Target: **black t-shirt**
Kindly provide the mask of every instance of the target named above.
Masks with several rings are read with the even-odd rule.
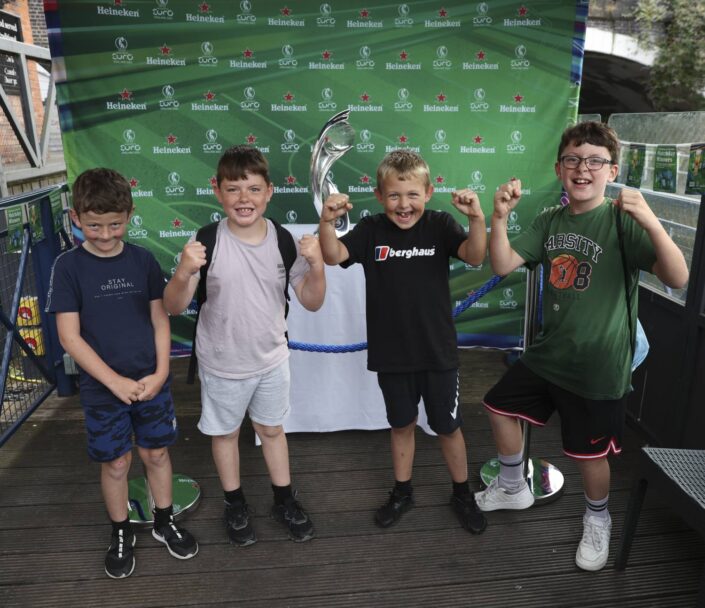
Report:
[[[458,248],[467,236],[461,225],[445,212],[426,210],[418,222],[408,230],[400,229],[382,213],[362,219],[351,232],[341,238],[351,257],[340,266],[347,267],[354,263],[362,263],[366,278],[366,304],[368,351],[368,370],[384,372],[405,372],[452,369],[458,366],[456,329],[453,322],[449,283],[449,257],[457,257]]]
[[[80,246],[60,255],[56,260],[52,272],[46,310],[50,312],[79,312],[81,336],[107,365],[118,374],[136,380],[154,372],[156,368],[156,349],[149,302],[162,298],[164,287],[163,275],[154,256],[142,247],[125,243],[123,251],[115,257],[101,257],[91,254]],[[117,398],[102,384],[81,370],[80,379],[80,397],[82,404],[93,405],[115,402]]]

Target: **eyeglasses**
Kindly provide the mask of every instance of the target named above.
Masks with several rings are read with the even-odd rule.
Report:
[[[611,160],[599,157],[580,157],[573,155],[567,155],[560,157],[559,161],[562,166],[567,169],[577,169],[584,160],[587,170],[594,171],[599,171],[606,164],[610,165],[613,164]]]

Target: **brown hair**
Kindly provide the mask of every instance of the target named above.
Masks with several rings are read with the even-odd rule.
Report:
[[[390,152],[383,158],[377,169],[377,189],[382,191],[382,186],[384,181],[391,173],[395,173],[399,179],[403,181],[415,178],[420,179],[424,184],[424,189],[427,191],[431,184],[429,167],[425,160],[417,153],[407,149],[398,149]]]
[[[616,132],[610,127],[603,123],[595,121],[586,121],[568,128],[563,132],[558,150],[557,159],[559,160],[565,148],[572,143],[577,146],[587,143],[596,146],[604,147],[610,152],[610,160],[614,163],[619,163],[619,151],[620,145]]]
[[[217,184],[219,187],[223,179],[234,180],[246,179],[247,174],[262,176],[267,184],[271,184],[268,161],[257,147],[245,145],[237,145],[229,148],[224,152],[219,161],[217,168]]]
[[[100,214],[115,212],[116,213],[125,212],[130,213],[134,208],[130,185],[124,177],[116,171],[106,168],[94,168],[85,171],[78,176],[74,182],[72,189],[72,202],[73,208],[78,215],[88,212]]]

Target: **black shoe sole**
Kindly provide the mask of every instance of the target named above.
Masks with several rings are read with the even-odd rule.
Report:
[[[257,538],[253,534],[253,537],[242,541],[234,539],[228,533],[229,542],[233,545],[239,547],[245,547],[253,545],[257,542]]]

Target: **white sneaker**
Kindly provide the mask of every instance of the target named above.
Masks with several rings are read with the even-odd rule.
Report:
[[[520,510],[528,508],[532,506],[534,502],[534,497],[526,481],[520,491],[509,494],[507,490],[499,486],[499,482],[498,477],[493,479],[487,488],[483,491],[475,493],[475,499],[478,507],[483,511],[508,510]]]
[[[585,515],[583,518],[584,529],[582,538],[576,553],[576,564],[579,568],[589,571],[598,571],[604,567],[608,559],[611,528],[611,518],[602,519],[598,517]]]

